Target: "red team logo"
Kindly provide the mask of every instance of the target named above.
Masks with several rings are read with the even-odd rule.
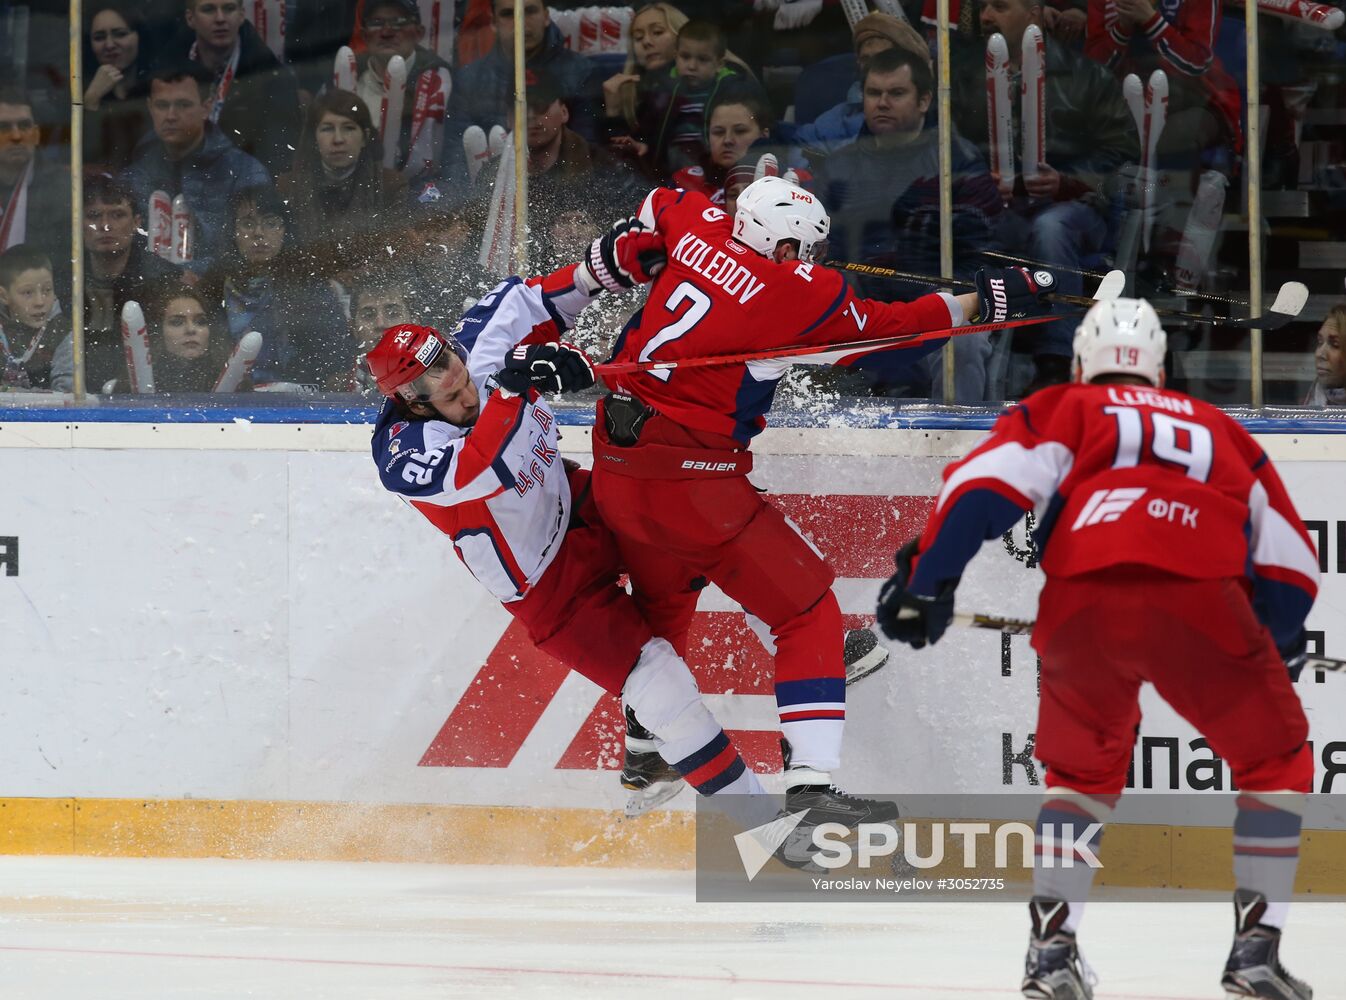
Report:
[[[512,621],[424,754],[420,766],[508,768],[558,692],[569,671],[565,666],[533,648],[519,623]],[[892,573],[891,552],[922,530],[935,501],[927,496],[781,495],[770,498],[822,552],[839,577],[880,581]],[[689,664],[703,693],[774,696],[772,661],[745,623],[742,612],[706,611],[697,613],[689,639]],[[560,748],[554,767],[561,769],[616,769],[620,766],[623,726],[617,697],[600,693],[587,718],[567,746]],[[762,730],[730,731],[748,765],[763,773],[780,768],[778,722],[774,708],[762,713]],[[847,629],[866,623],[869,615],[843,615]]]

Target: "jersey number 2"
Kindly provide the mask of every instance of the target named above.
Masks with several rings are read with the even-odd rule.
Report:
[[[663,307],[667,312],[676,314],[678,309],[684,302],[689,303],[688,307],[670,323],[658,331],[647,343],[639,356],[639,362],[652,362],[654,352],[666,344],[687,334],[705,317],[712,305],[711,299],[703,292],[690,282],[684,281],[675,288]],[[663,381],[668,381],[673,371],[656,369],[645,373]]]
[[[1113,468],[1128,468],[1138,466],[1145,444],[1145,420],[1148,415],[1151,426],[1149,449],[1155,459],[1183,467],[1188,477],[1201,482],[1208,480],[1213,460],[1213,439],[1210,430],[1201,424],[1179,419],[1162,412],[1141,411],[1127,406],[1108,406],[1103,409],[1117,420],[1118,442]]]

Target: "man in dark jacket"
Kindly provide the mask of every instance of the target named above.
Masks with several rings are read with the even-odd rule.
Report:
[[[53,265],[57,296],[64,299],[69,293],[70,258],[70,176],[67,167],[41,161],[37,155],[40,132],[31,98],[25,91],[0,87],[0,252],[24,243],[48,255]]]
[[[381,128],[381,113],[385,94],[384,77],[389,62],[396,54],[406,62],[407,73],[400,127],[399,150],[395,169],[403,169],[406,164],[417,89],[422,73],[450,69],[445,61],[420,43],[426,34],[417,3],[413,0],[374,0],[365,5],[362,13],[361,28],[366,51],[358,61],[357,91],[368,108],[376,128]]]
[[[1099,251],[1106,241],[1110,197],[1115,193],[1109,181],[1123,164],[1139,161],[1139,138],[1116,79],[1099,65],[1045,37],[1045,163],[1037,165],[1037,176],[1025,183],[1021,167],[1009,211],[1002,214],[1001,239],[1006,245],[1019,246],[1025,256],[1060,266],[1056,272],[1060,293],[1083,294],[1083,278],[1077,272],[1085,256]],[[985,41],[997,31],[1005,37],[1009,51],[1011,104],[1015,136],[1021,136],[1020,78],[1022,37],[1029,24],[1043,28],[1042,5],[1036,0],[1005,0],[981,5],[979,37],[956,33],[957,48],[953,53],[953,125],[982,151],[984,163],[989,150],[985,66]],[[1048,324],[1032,335],[1037,373],[1030,390],[1069,379],[1075,320]]]
[[[188,59],[204,67],[212,76],[213,90],[208,102],[209,120],[235,145],[261,162],[274,177],[290,170],[300,134],[300,109],[297,84],[291,71],[280,63],[243,14],[242,0],[186,0],[186,32],[167,48],[161,65]]]
[[[933,94],[933,78],[928,60],[904,48],[894,48],[874,54],[865,64],[860,83],[864,122],[857,140],[822,160],[815,188],[833,219],[828,241],[834,257],[922,274],[939,274],[939,154],[937,133],[924,125]],[[998,191],[975,147],[957,135],[952,144],[954,261],[956,272],[970,275],[977,265],[970,255],[990,245],[992,220],[1002,211]],[[976,402],[985,399],[990,340],[985,334],[956,337],[955,395],[959,401]],[[853,366],[867,375],[872,392],[912,391],[928,377],[923,369],[912,369],[912,351],[874,354]],[[887,301],[910,298],[931,289],[877,278],[852,280],[862,295]]]
[[[524,37],[526,68],[549,75],[566,95],[572,129],[591,142],[595,140],[595,127],[601,99],[600,83],[589,60],[565,48],[560,32],[551,22],[548,10],[541,0],[494,0],[495,47],[486,55],[463,68],[454,83],[443,163],[445,176],[460,181],[465,175],[461,135],[473,124],[488,132],[495,125],[511,128],[514,93],[513,43],[514,3],[524,2]]]
[[[85,252],[85,381],[90,392],[100,392],[108,380],[117,380],[116,391],[126,392],[130,384],[120,330],[121,312],[127,301],[144,302],[148,286],[181,277],[181,269],[148,251],[144,237],[137,234],[144,231],[143,215],[128,187],[104,174],[87,179],[84,186]]]
[[[209,101],[214,89],[212,76],[203,67],[190,62],[159,70],[150,81],[149,106],[154,132],[139,143],[132,163],[120,177],[132,191],[137,208],[143,211],[154,191],[163,191],[171,198],[182,193],[193,221],[193,259],[185,266],[198,275],[208,270],[231,235],[224,232],[235,193],[245,188],[269,185],[272,180],[260,162],[234,146],[208,118]]]

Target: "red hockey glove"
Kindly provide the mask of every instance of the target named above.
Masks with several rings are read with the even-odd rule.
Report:
[[[630,218],[617,222],[607,233],[593,241],[581,266],[593,280],[594,285],[610,292],[619,292],[650,281],[662,270],[666,262],[666,251],[663,239],[657,232],[647,229],[638,219]]]
[[[502,389],[520,396],[532,388],[544,393],[572,392],[584,390],[594,385],[595,377],[592,364],[582,350],[568,343],[543,343],[517,346],[507,355],[503,369],[496,374],[495,381]]]
[[[976,272],[974,279],[978,300],[978,323],[997,323],[1049,314],[1052,306],[1043,298],[1056,289],[1056,281],[1052,272],[1042,269],[1029,270],[1022,267],[982,268]]]

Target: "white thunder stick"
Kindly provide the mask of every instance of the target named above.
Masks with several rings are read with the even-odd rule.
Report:
[[[194,254],[193,228],[191,215],[184,195],[180,194],[173,199],[171,220],[172,232],[172,242],[170,259],[175,263],[184,264],[192,261]]]
[[[172,218],[173,208],[173,201],[165,191],[154,191],[150,197],[147,214],[147,227],[149,248],[155,255],[171,261],[174,243]]]
[[[248,331],[237,343],[212,391],[217,392],[234,392],[250,372],[263,344],[263,337],[258,331]]]
[[[399,55],[394,55],[389,61],[384,76],[384,96],[380,119],[380,131],[383,142],[383,164],[386,169],[396,169],[400,144],[407,72],[405,60]]]
[[[1036,177],[1045,154],[1045,121],[1044,98],[1045,68],[1045,46],[1042,31],[1037,25],[1028,25],[1022,38],[1021,66],[1022,172],[1025,180]]]
[[[142,308],[138,302],[128,300],[123,307],[121,315],[121,332],[130,382],[130,388],[132,393],[153,393],[155,389],[146,325]]]
[[[1144,143],[1142,150],[1145,179],[1143,190],[1143,249],[1147,254],[1150,249],[1158,184],[1157,148],[1166,123],[1169,95],[1168,79],[1165,71],[1156,69],[1152,74],[1146,91]]]
[[[407,177],[414,177],[433,169],[437,164],[451,84],[449,70],[442,68],[422,72],[418,78],[412,118],[408,157],[403,172]]]
[[[995,32],[987,42],[986,56],[988,127],[990,170],[1004,200],[1008,201],[1013,193],[1015,178],[1013,155],[1011,110],[1009,92],[1009,59],[1007,43],[1003,35]]]
[[[355,54],[349,46],[342,46],[338,50],[334,60],[333,77],[333,84],[339,89],[350,91],[355,91],[358,72],[358,66]]]

